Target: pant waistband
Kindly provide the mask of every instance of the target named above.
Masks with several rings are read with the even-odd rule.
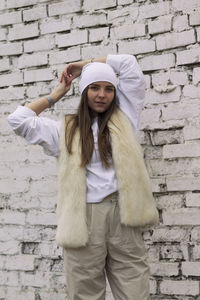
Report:
[[[117,190],[116,192],[110,194],[103,199],[103,201],[118,202],[118,198],[119,194]]]

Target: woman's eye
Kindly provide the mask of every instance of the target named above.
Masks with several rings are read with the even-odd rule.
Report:
[[[94,90],[98,90],[98,87],[96,86],[91,86],[90,89]]]

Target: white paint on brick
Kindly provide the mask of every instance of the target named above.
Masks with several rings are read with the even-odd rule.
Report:
[[[200,178],[197,176],[185,176],[181,177],[175,176],[168,176],[166,180],[167,186],[167,190],[170,191],[188,191],[199,190],[199,182]],[[182,224],[183,224],[187,224],[187,222],[185,218],[185,223],[184,222],[184,217],[186,218],[187,214],[188,213],[191,218],[191,224],[192,222],[192,218],[188,209],[186,209],[181,212],[180,213],[180,218],[182,218]],[[196,221],[195,218],[193,219],[194,223],[194,225],[198,225],[197,220],[200,216],[200,213],[197,211],[195,210],[191,213],[196,212],[197,216]],[[175,215],[174,218],[176,218]],[[185,212],[185,217],[184,215]]]
[[[19,10],[18,12],[4,13],[0,15],[0,25],[8,25],[12,24],[21,23],[22,21],[21,13]]]
[[[98,13],[94,14],[88,14],[79,16],[74,16],[73,19],[73,26],[75,27],[82,28],[95,26],[104,25],[107,23],[106,16],[106,14],[104,13]],[[100,29],[102,28],[97,28]]]
[[[189,24],[192,25],[200,25],[200,10],[196,10],[190,14],[189,15]]]
[[[177,102],[180,100],[181,92],[180,88],[178,87],[175,88],[175,89],[166,93],[158,93],[156,90],[150,89],[146,91],[145,104],[158,104],[162,103]]]
[[[165,294],[174,295],[183,295],[183,296],[187,295],[191,295],[195,296],[199,294],[199,283],[198,281],[186,280],[163,280],[163,282],[161,282],[160,287],[161,293]]]
[[[182,208],[178,209],[168,210],[167,212],[163,212],[163,224],[166,225],[199,225],[200,211],[194,208]]]
[[[149,33],[152,34],[154,34],[166,32],[170,31],[172,26],[172,15],[166,15],[168,16],[163,16],[158,18],[157,20],[153,21],[149,21],[148,24]]]
[[[22,43],[20,42],[15,42],[17,43],[13,43],[1,44],[0,47],[0,56],[14,55],[21,54],[23,52],[22,47]]]
[[[197,41],[200,42],[200,27],[198,27],[197,30]]]
[[[75,30],[68,34],[57,35],[56,38],[56,43],[60,49],[62,47],[67,47],[75,45],[79,45],[82,44],[87,43],[88,39],[88,34],[87,30]]]
[[[177,52],[177,65],[184,65],[196,63],[200,62],[200,48],[198,45],[198,48],[187,50]]]
[[[200,111],[200,107],[199,104],[194,102],[195,103],[187,103],[171,104],[167,106],[169,107],[163,108],[162,109],[162,119],[165,120],[170,120],[174,119],[175,120],[182,119],[193,118],[199,116]]]
[[[189,207],[200,207],[200,193],[187,193],[186,196],[186,206]]]
[[[83,6],[84,10],[88,11],[102,9],[108,8],[116,6],[116,0],[104,0],[98,1],[88,0],[84,0],[84,2]]]
[[[109,28],[107,27],[102,27],[104,28],[100,28],[90,29],[89,34],[89,42],[95,42],[104,40],[108,38],[109,30]]]
[[[140,65],[143,71],[153,70],[166,69],[167,69],[174,66],[175,64],[175,56],[172,54],[164,54],[162,55],[153,55],[145,57],[139,60]]]
[[[9,59],[1,59],[0,62],[0,72],[9,70],[10,68],[10,64]]]
[[[23,11],[23,20],[27,22],[36,20],[46,18],[47,16],[47,11],[46,6],[40,6],[35,8],[29,9],[27,9]]]
[[[35,53],[37,54],[32,54],[26,55],[28,54],[23,55],[22,54],[18,60],[18,68],[21,69],[30,67],[37,66],[47,65],[48,61],[47,54],[43,53]]]
[[[61,51],[50,53],[49,57],[49,61],[51,65],[53,64],[57,64],[70,62],[77,61],[81,60],[80,47],[75,47],[77,48],[70,48],[67,50]]]
[[[151,275],[160,276],[177,276],[179,272],[178,267],[178,263],[173,263],[163,262],[165,263],[160,262],[150,263],[150,273]]]
[[[7,0],[7,8],[12,8],[25,7],[27,6],[36,4],[39,1],[35,0]]]
[[[198,123],[195,127],[195,125],[186,125],[184,128],[183,133],[184,131],[184,136],[185,140],[193,140],[200,139],[200,132],[199,128],[200,124],[198,126]]]
[[[111,32],[110,34],[111,36],[111,40],[116,39],[123,39],[128,38],[141,36],[145,36],[146,34],[145,29],[145,25],[141,23],[142,24],[137,23],[136,24],[128,25],[124,25],[111,28]],[[153,43],[153,41],[148,41],[151,42]],[[143,41],[139,41],[137,42],[141,42]]]
[[[20,72],[14,72],[10,74],[0,75],[0,87],[7,87],[7,86],[23,84],[23,74]]]
[[[77,12],[81,10],[81,0],[68,0],[66,1],[53,4],[49,4],[48,6],[49,12],[49,16],[52,16],[66,14]]]
[[[24,73],[24,81],[25,83],[41,81],[47,81],[55,79],[50,69],[48,68],[46,69],[41,69],[26,71]]]
[[[63,18],[60,20],[48,19],[43,21],[40,25],[40,28],[41,34],[47,34],[51,33],[60,32],[68,30],[72,29],[71,28],[71,19],[67,18]]]
[[[183,89],[183,96],[190,98],[195,98],[193,99],[197,98],[198,100],[200,93],[200,86],[186,85],[185,85]]]
[[[23,286],[29,286],[41,288],[45,288],[51,285],[50,284],[49,280],[50,278],[50,273],[46,272],[38,272],[38,271],[34,273],[36,274],[31,274],[27,272],[26,273],[22,272],[20,272],[20,281]]]
[[[1,0],[0,5],[0,10],[2,10],[6,8],[6,0]]]
[[[152,240],[155,242],[179,242],[188,241],[189,239],[189,234],[186,229],[180,228],[170,228],[164,227],[166,228],[158,228],[154,229],[152,237]]]
[[[6,224],[12,224],[25,225],[25,214],[26,213],[22,212],[7,210],[2,210],[0,213],[0,222]],[[18,190],[12,188],[11,192],[22,192],[26,190],[22,187],[21,190],[19,187]],[[8,181],[4,180],[3,180],[2,180],[5,185]],[[5,193],[5,189],[1,189],[1,192],[4,193]]]
[[[0,242],[0,254],[11,255],[16,255],[20,253],[21,247],[20,243],[17,241],[5,241],[7,242],[3,241],[5,242]],[[1,279],[0,282],[2,282]],[[0,276],[1,278],[1,274]]]
[[[162,15],[166,15],[169,14],[170,10],[170,2],[168,1],[160,3],[145,5],[140,6],[139,11],[139,19],[150,18],[157,17]]]
[[[51,35],[51,37],[38,38],[38,39],[28,41],[24,41],[24,52],[31,52],[44,51],[53,49],[55,45],[54,39]]]
[[[148,128],[149,124],[159,121],[160,115],[160,109],[146,109],[148,110],[143,110],[141,114],[140,128],[142,129],[147,128]]]
[[[189,0],[191,1],[185,0],[173,0],[172,3],[172,8],[176,11],[182,11],[188,13],[190,11],[191,11],[196,8],[200,7],[200,5],[199,0]]]
[[[193,28],[192,30],[185,31],[178,33],[168,33],[161,35],[156,38],[156,41],[157,49],[160,50],[168,49],[173,48],[184,46],[186,45],[195,43],[195,36]]]
[[[22,270],[26,271],[30,271],[34,270],[34,264],[35,256],[31,255],[18,255],[16,256],[6,256],[5,258],[5,262],[4,267],[8,270],[18,270],[22,271]]]
[[[7,30],[5,29],[0,29],[0,41],[6,40],[6,38]]]
[[[51,225],[49,226],[57,225],[56,213],[42,213],[36,212],[38,213],[30,212],[29,212],[26,217],[26,220],[27,224],[36,225],[44,225],[46,226]]]
[[[134,55],[146,53],[153,52],[156,50],[155,43],[155,41],[151,40],[139,40],[135,41],[125,41],[119,42],[119,53],[129,53]]]
[[[8,37],[10,41],[17,40],[18,40],[35,37],[39,35],[38,26],[37,24],[24,25],[22,24],[16,24],[18,25],[14,25],[13,28],[9,29],[9,33]]]
[[[128,6],[126,7],[125,7],[113,10],[109,10],[108,13],[108,23],[112,23],[112,25],[120,25],[124,23],[126,19],[126,23],[130,22],[130,24],[131,24],[138,19],[139,10],[138,7],[134,6]]]
[[[109,53],[110,54],[116,54],[116,49],[115,45],[109,45],[107,46],[102,45],[98,46],[93,46],[83,47],[82,50],[82,59],[89,59],[95,57],[101,57],[105,56]]]
[[[163,150],[163,157],[166,159],[172,158],[189,157],[200,157],[200,144],[196,144],[195,143],[191,144],[186,144],[168,145],[164,145]]]
[[[14,100],[23,99],[24,97],[24,91],[25,89],[21,87],[8,87],[10,88],[0,89],[0,101],[10,100]]]
[[[181,15],[183,16],[178,16],[174,17],[173,22],[173,28],[176,32],[180,32],[186,30],[190,29],[189,28],[188,21],[188,16],[186,15]]]

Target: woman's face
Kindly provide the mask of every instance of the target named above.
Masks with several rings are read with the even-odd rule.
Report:
[[[88,86],[88,91],[87,95],[88,99],[88,105],[94,112],[98,113],[102,113],[106,111],[108,109],[114,98],[115,93],[115,89],[113,85],[111,83],[102,81],[98,81],[93,83]]]

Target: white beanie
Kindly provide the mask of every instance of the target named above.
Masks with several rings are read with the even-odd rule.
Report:
[[[112,67],[105,63],[97,62],[93,62],[84,66],[82,70],[81,77],[79,85],[80,92],[82,95],[82,93],[86,87],[92,83],[100,81],[105,81],[111,83],[116,89],[118,81],[116,74],[112,68]]]

